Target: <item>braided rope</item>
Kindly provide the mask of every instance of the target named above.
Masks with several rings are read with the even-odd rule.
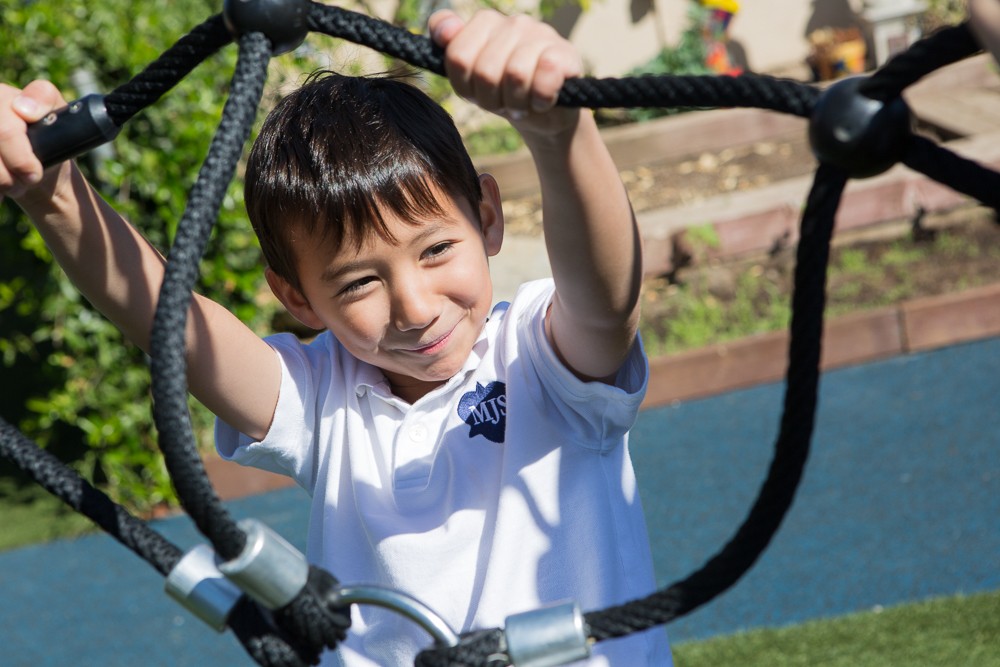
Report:
[[[585,615],[593,637],[598,640],[613,638],[661,624],[691,612],[734,584],[753,564],[768,545],[790,507],[808,455],[816,409],[828,256],[835,215],[847,177],[835,167],[821,164],[808,198],[797,252],[790,333],[788,374],[780,429],[770,470],[746,519],[728,543],[699,571],[657,593],[637,602]]]
[[[109,93],[104,100],[108,114],[117,126],[121,127],[138,112],[154,103],[199,64],[231,41],[232,37],[226,28],[221,15],[216,15],[205,21],[180,39],[152,63],[132,79]]]
[[[868,97],[884,102],[901,95],[902,91],[929,73],[977,53],[981,50],[967,24],[962,24],[942,29],[912,45],[909,49],[898,54],[891,59],[861,85],[861,92]]]
[[[646,598],[585,615],[593,641],[612,639],[672,620],[704,604],[736,582],[765,549],[790,507],[807,457],[815,417],[825,291],[825,273],[835,213],[848,175],[835,167],[821,163],[807,203],[797,257],[787,383],[782,420],[770,471],[750,512],[732,539],[695,574]],[[183,505],[223,559],[239,556],[246,539],[213,492],[197,452],[187,410],[184,353],[185,324],[198,264],[224,193],[249,132],[261,95],[270,46],[264,35],[252,33],[239,38],[239,59],[221,124],[195,185],[170,254],[152,335],[154,412],[164,456]],[[809,117],[820,94],[814,88],[794,82],[753,75],[734,77],[637,77],[629,79],[579,79],[567,82],[560,94],[561,105],[596,107],[666,106],[749,106]],[[309,590],[276,614],[288,635],[250,621],[233,626],[256,661],[270,665],[310,664],[318,651],[341,640],[346,626],[344,616],[314,604],[335,582],[331,575],[311,571]],[[231,40],[218,15],[195,29],[135,78],[106,97],[109,115],[119,125],[162,95],[197,64]],[[354,41],[433,72],[443,73],[442,53],[429,40],[369,17],[326,5],[310,3],[309,29]],[[888,100],[927,73],[979,50],[966,24],[940,32],[909,49],[864,83],[864,90],[872,99]],[[923,139],[915,138],[902,161],[992,206],[999,204],[998,176]],[[458,648],[425,650],[417,659],[418,665],[505,665],[500,630],[486,630],[464,635]],[[5,423],[0,423],[0,452],[11,457],[9,443],[21,441]]]
[[[50,452],[39,447],[9,423],[0,417],[0,453],[30,475],[40,485],[71,508],[87,517],[106,532],[149,563],[161,574],[165,576],[172,570],[182,555],[180,549],[148,527],[146,523],[130,514],[106,495],[92,486],[75,471],[64,464]]]
[[[267,64],[270,57],[270,43],[261,33],[251,33],[240,38],[238,59],[230,96],[224,107],[222,120],[192,190],[169,256],[154,318],[151,338],[154,417],[166,463],[182,504],[197,526],[212,542],[218,555],[227,561],[236,558],[244,548],[246,537],[214,494],[195,446],[187,403],[185,340],[188,309],[198,274],[198,266],[227,187],[234,174],[243,146],[249,136],[262,93]]]

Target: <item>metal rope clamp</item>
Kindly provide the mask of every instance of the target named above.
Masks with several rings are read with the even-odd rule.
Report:
[[[506,620],[504,631],[507,654],[515,667],[553,667],[588,658],[591,654],[583,614],[575,602],[566,602],[510,616]]]
[[[222,632],[226,626],[228,617],[243,593],[238,587],[227,579],[217,567],[217,558],[212,548],[206,544],[197,546],[182,557],[168,575],[165,582],[165,591],[188,610],[218,632]]]
[[[309,573],[309,566],[305,556],[278,534],[261,522],[252,518],[238,522],[238,527],[246,533],[246,542],[242,553],[234,559],[219,564],[219,570],[233,583],[266,608],[273,610],[283,607],[293,600],[306,585]]]

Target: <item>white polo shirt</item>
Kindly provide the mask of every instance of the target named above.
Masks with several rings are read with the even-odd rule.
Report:
[[[328,332],[306,345],[287,333],[268,338],[282,362],[282,381],[275,417],[265,440],[256,442],[217,421],[217,445],[222,457],[291,476],[312,495],[307,557],[346,584],[375,584],[403,591],[427,605],[457,631],[503,626],[506,616],[572,598],[587,612],[649,595],[655,586],[646,528],[627,447],[627,437],[645,390],[649,367],[638,343],[613,385],[581,382],[560,363],[544,333],[544,317],[554,291],[550,279],[522,286],[511,304],[496,305],[462,372],[412,405],[394,396],[380,370],[353,358]],[[416,653],[430,645],[431,638],[411,621],[382,608],[355,606],[348,641],[323,663],[356,666],[412,665]],[[666,632],[658,629],[597,645],[588,665],[670,665]]]

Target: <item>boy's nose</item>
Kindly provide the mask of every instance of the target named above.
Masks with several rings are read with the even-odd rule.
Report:
[[[416,281],[411,280],[393,290],[392,316],[394,326],[401,331],[415,330],[425,328],[433,322],[437,315],[432,295],[428,293],[425,286]]]

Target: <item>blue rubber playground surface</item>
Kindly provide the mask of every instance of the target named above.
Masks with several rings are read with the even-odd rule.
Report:
[[[796,502],[772,544],[752,570],[729,591],[695,613],[667,626],[673,640],[707,637],[762,626],[776,626],[945,595],[1000,590],[1000,409],[1000,339],[991,339],[825,373],[822,381],[817,425],[811,457]],[[162,577],[107,536],[96,535],[0,553],[0,664],[39,667],[51,665],[135,666],[250,665],[251,661],[231,635],[217,635],[162,594]],[[743,519],[765,475],[779,419],[783,387],[780,382],[643,412],[633,433],[632,446],[661,586],[686,576],[720,548]],[[228,503],[236,517],[258,517],[303,548],[307,506],[301,491],[288,489]],[[167,538],[186,549],[200,541],[184,517],[175,517],[155,524]]]

